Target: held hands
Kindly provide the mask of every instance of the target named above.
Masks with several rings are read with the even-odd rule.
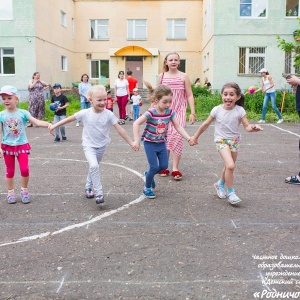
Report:
[[[140,147],[140,142],[139,141],[135,141],[131,143],[131,146],[135,151],[139,151]]]
[[[50,132],[50,135],[51,133],[54,137],[54,129],[55,129],[53,124],[49,123],[48,128]]]
[[[189,145],[192,146],[199,144],[198,143],[198,139],[196,139],[193,135],[188,141]]]

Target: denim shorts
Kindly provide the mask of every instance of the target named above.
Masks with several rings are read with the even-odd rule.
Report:
[[[216,147],[218,151],[228,148],[233,152],[238,152],[238,150],[240,146],[240,137],[238,137],[236,138],[231,140],[229,139],[223,139],[216,142]]]

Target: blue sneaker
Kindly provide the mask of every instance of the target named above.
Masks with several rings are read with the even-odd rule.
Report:
[[[227,197],[227,193],[225,188],[222,184],[221,186],[218,182],[214,184],[214,186],[217,192],[219,198],[224,199],[228,198]]]
[[[22,203],[27,204],[31,202],[28,191],[21,191],[21,195],[20,193],[22,199]]]
[[[9,204],[15,204],[16,202],[16,198],[15,193],[12,193],[7,195],[7,200]]]
[[[152,188],[145,188],[143,191],[143,193],[147,198],[152,199],[156,197],[152,190],[150,189]]]
[[[155,180],[154,182],[154,178],[151,183],[151,188],[154,189],[155,189],[156,185]],[[146,170],[144,173],[145,177],[147,173],[147,172]]]

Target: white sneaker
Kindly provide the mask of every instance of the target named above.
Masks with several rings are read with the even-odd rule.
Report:
[[[265,120],[259,120],[258,123],[260,123],[264,124],[265,122]]]
[[[230,203],[230,204],[234,205],[240,202],[242,200],[234,193],[236,192],[232,192],[228,194],[228,200]]]
[[[277,124],[279,124],[283,122],[283,119],[279,119],[277,122]]]
[[[224,186],[219,185],[219,183],[218,182],[214,184],[214,186],[217,192],[219,198],[224,199],[228,198],[227,197],[227,193]]]
[[[77,122],[76,125],[76,127],[79,127],[79,122]]]

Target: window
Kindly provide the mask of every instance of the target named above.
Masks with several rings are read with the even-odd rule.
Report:
[[[180,59],[180,63],[179,68],[178,66],[179,71],[186,73],[186,60],[182,59]]]
[[[299,0],[286,0],[286,16],[291,17],[298,17],[299,13]]]
[[[61,25],[65,27],[67,27],[67,25],[66,12],[65,14],[62,10],[61,12]]]
[[[91,20],[90,23],[90,39],[95,40],[108,40],[109,38],[109,22],[110,21],[102,19],[104,20]]]
[[[137,20],[129,19],[131,20],[127,20],[127,39],[130,40],[146,40],[147,38],[147,20],[143,19]]]
[[[13,11],[12,0],[1,0],[0,3],[0,20],[13,20]]]
[[[61,65],[62,71],[67,71],[67,57],[65,56],[61,56]]]
[[[15,74],[15,64],[14,49],[12,48],[0,48],[0,75],[13,74]]]
[[[240,17],[248,17],[255,18],[266,17],[267,15],[267,8],[268,0],[240,0]]]
[[[186,19],[167,19],[167,39],[171,39],[184,40],[186,39]]]
[[[285,74],[289,74],[293,72],[291,71],[292,67],[292,53],[290,53],[286,52],[285,55],[285,65],[284,72]]]
[[[266,48],[264,47],[251,47],[249,48],[239,48],[239,74],[258,74],[260,69],[264,68],[265,66],[266,53],[265,52]]]
[[[91,79],[94,79],[109,78],[109,60],[92,60],[91,63]]]

